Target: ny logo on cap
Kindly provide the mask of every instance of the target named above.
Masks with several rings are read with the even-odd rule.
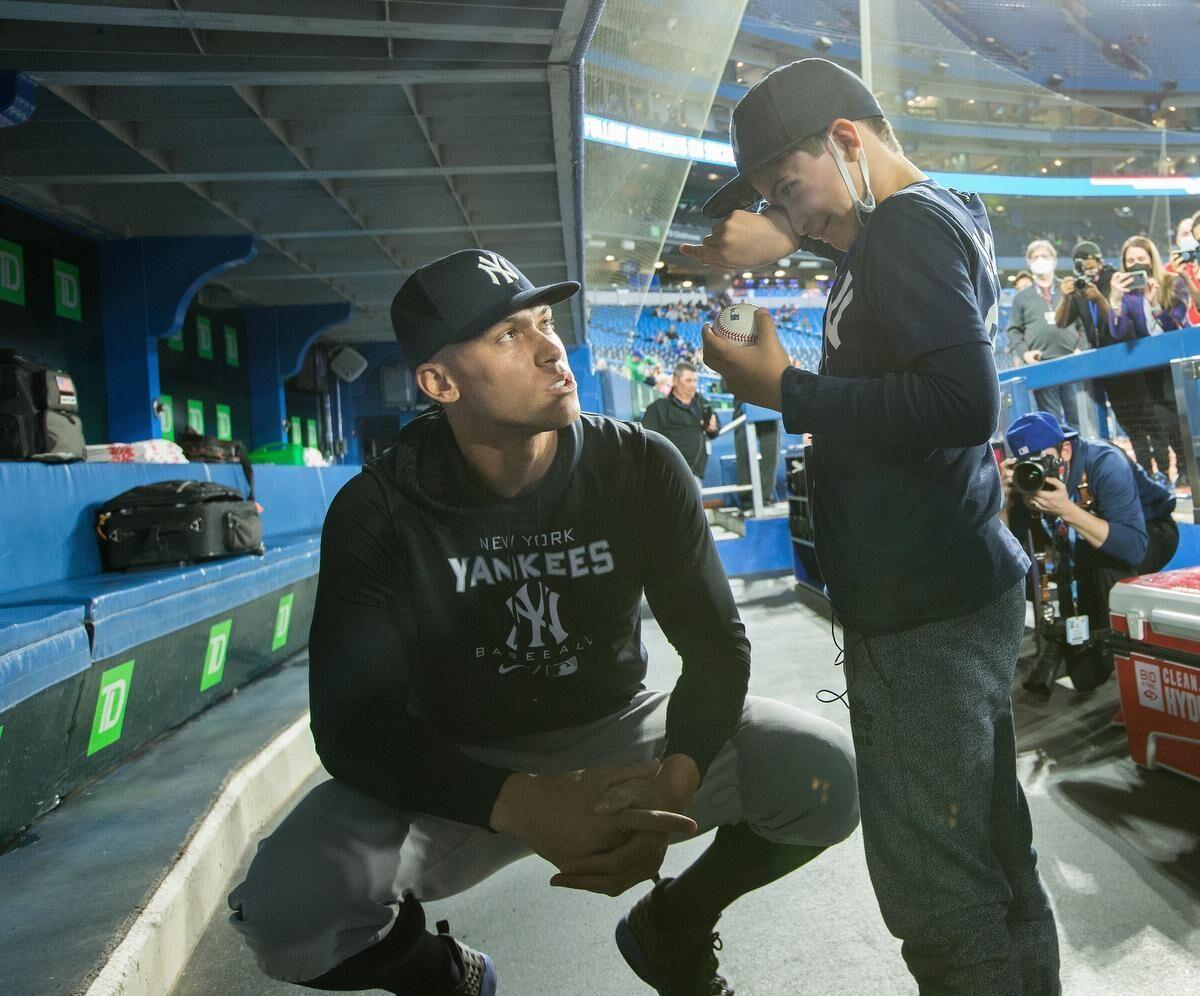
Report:
[[[487,273],[495,285],[500,286],[500,277],[503,277],[506,283],[510,284],[519,282],[520,274],[510,262],[494,252],[488,251],[478,257],[479,261],[478,268]]]

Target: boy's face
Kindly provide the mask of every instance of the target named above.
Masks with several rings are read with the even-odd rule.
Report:
[[[763,198],[785,210],[796,235],[817,238],[842,251],[847,250],[858,233],[859,225],[851,198],[828,146],[818,156],[811,156],[804,152],[793,152],[779,165],[766,168],[752,178],[753,185]],[[850,162],[850,154],[842,148],[843,158],[847,159],[851,177],[857,182],[860,176],[858,163]],[[860,146],[857,154],[864,154]]]

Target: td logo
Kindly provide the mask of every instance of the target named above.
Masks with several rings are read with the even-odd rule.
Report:
[[[218,684],[222,679],[230,638],[232,619],[228,619],[214,625],[211,629],[204,660],[200,685],[201,693]]]
[[[18,244],[0,239],[0,301],[25,306],[24,270],[23,247]]]
[[[82,322],[82,312],[79,271],[77,267],[56,259],[52,262],[54,269],[55,315]]]
[[[135,661],[131,660],[107,670],[102,674],[91,734],[87,751],[88,757],[117,741],[121,735]]]
[[[294,593],[289,593],[282,596],[278,606],[271,647],[272,652],[280,649],[287,644],[292,609],[294,598]]]

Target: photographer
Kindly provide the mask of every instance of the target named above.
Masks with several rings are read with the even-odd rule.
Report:
[[[1111,345],[1111,309],[1109,295],[1114,267],[1104,263],[1101,251],[1096,243],[1089,241],[1080,241],[1072,252],[1075,274],[1062,279],[1060,283],[1061,296],[1056,307],[1055,324],[1061,327],[1080,327],[1089,345],[1095,348]]]
[[[1028,244],[1025,257],[1032,275],[1032,284],[1014,296],[1010,320],[1005,332],[1014,366],[1027,365],[1072,354],[1085,345],[1078,322],[1057,322],[1057,311],[1065,292],[1054,283],[1058,256],[1053,245],[1045,239],[1038,239]],[[1070,385],[1058,385],[1035,390],[1036,405],[1043,409],[1053,411],[1064,421],[1078,422],[1074,389]]]
[[[1114,274],[1109,301],[1114,315],[1113,340],[1124,342],[1157,335],[1163,332],[1183,327],[1187,320],[1187,295],[1184,278],[1164,272],[1157,248],[1151,240],[1139,235],[1126,240],[1122,248],[1122,271]],[[1122,404],[1132,409],[1129,421],[1117,412],[1122,425],[1130,435],[1139,461],[1148,472],[1152,469],[1149,458],[1152,454],[1162,481],[1169,481],[1169,446],[1175,450],[1178,476],[1174,488],[1187,487],[1177,412],[1175,407],[1173,382],[1168,368],[1161,367],[1114,379],[1120,384],[1131,385],[1137,396],[1134,402],[1122,397]],[[1144,384],[1135,384],[1139,375]]]
[[[1172,512],[1176,503],[1173,493],[1155,482],[1119,448],[1103,440],[1083,441],[1075,430],[1061,426],[1050,412],[1033,412],[1014,421],[1005,435],[1012,456],[1002,464],[1009,527],[1020,540],[1032,537],[1034,545],[1051,546],[1064,628],[1048,634],[1035,667],[1023,684],[1028,691],[1049,691],[1063,664],[1077,691],[1090,691],[1104,682],[1112,671],[1111,657],[1104,649],[1103,633],[1108,629],[1108,600],[1112,586],[1122,578],[1159,571],[1173,558],[1180,537]]]

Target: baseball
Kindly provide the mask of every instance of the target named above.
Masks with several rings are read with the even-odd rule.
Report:
[[[722,309],[713,325],[714,333],[738,346],[753,346],[759,338],[754,325],[756,307],[747,303],[738,303]]]

